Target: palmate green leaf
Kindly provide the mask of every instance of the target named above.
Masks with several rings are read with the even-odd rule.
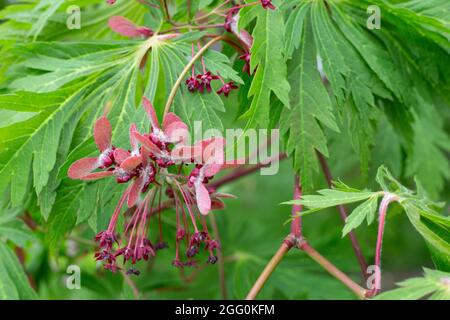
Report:
[[[58,247],[63,236],[72,230],[75,225],[86,221],[94,214],[92,221],[96,221],[96,213],[105,209],[106,204],[112,200],[116,200],[116,190],[121,190],[117,186],[113,177],[100,182],[86,183],[75,181],[71,181],[66,177],[57,190],[56,198],[54,200],[54,204],[48,220],[48,232],[46,235],[46,241],[53,250]],[[114,83],[115,79],[110,79],[114,82],[109,83],[113,89],[117,87],[117,91],[111,90],[112,93],[117,92],[109,98],[114,98],[111,107],[109,118],[113,126],[113,144],[127,146],[128,144],[128,128],[130,123],[135,122],[139,127],[143,127],[146,118],[142,109],[137,107],[135,103],[136,91],[136,85],[138,73],[138,69],[128,69],[128,73],[120,74],[123,78],[119,81]],[[59,169],[59,176],[66,176],[67,165],[63,164]],[[96,222],[93,226],[97,227]]]
[[[113,139],[118,146],[128,144],[128,127],[133,120],[142,128],[146,119],[143,109],[137,108],[136,100],[140,101],[141,96],[137,97],[137,86],[139,75],[138,65],[146,51],[151,47],[160,53],[175,49],[177,44],[168,45],[154,38],[142,42],[74,43],[70,45],[59,43],[34,43],[26,46],[23,65],[35,69],[41,69],[44,74],[16,80],[15,84],[22,82],[23,87],[29,90],[39,91],[59,90],[40,94],[28,93],[1,96],[0,108],[28,112],[39,112],[32,118],[0,129],[0,134],[2,146],[0,156],[0,189],[4,190],[11,183],[11,201],[14,206],[20,205],[30,187],[30,164],[33,164],[33,184],[37,193],[42,215],[47,218],[56,199],[56,191],[62,178],[66,176],[67,168],[76,158],[67,163],[66,158],[71,148],[89,139],[92,135],[93,122],[103,113],[103,108],[108,102],[112,102],[109,118],[114,128]],[[162,78],[170,88],[184,65],[182,61],[178,68],[171,68],[172,72],[160,72]],[[88,156],[95,153],[95,146],[92,142],[86,154],[79,154],[79,157]],[[154,57],[157,64],[163,66],[162,71],[166,70],[160,60],[162,54]],[[66,85],[68,81],[77,81],[79,87]],[[41,86],[42,77],[46,77],[45,84]],[[79,89],[84,84],[87,88]],[[66,89],[58,89],[62,85]],[[159,83],[153,83],[154,88]],[[62,165],[64,170],[59,170]]]
[[[217,129],[221,131],[224,129],[220,118],[216,111],[223,113],[225,109],[223,102],[219,96],[214,92],[208,94],[203,92],[203,94],[198,92],[192,93],[186,92],[183,103],[183,108],[185,109],[183,113],[189,120],[190,125],[196,121],[201,122],[202,128],[204,130],[213,129]]]
[[[416,300],[426,298],[430,300],[450,300],[450,273],[424,268],[424,277],[420,277],[408,279],[398,284],[400,288],[395,289],[382,293],[374,298],[377,300]]]
[[[289,61],[288,68],[290,71],[288,80],[291,85],[290,97],[292,109],[283,108],[280,119],[280,128],[286,142],[286,152],[294,157],[294,169],[300,172],[302,185],[307,188],[312,185],[312,176],[314,172],[318,170],[318,162],[316,154],[316,150],[322,153],[323,155],[328,156],[327,142],[325,137],[319,124],[320,123],[338,132],[338,128],[334,120],[331,101],[325,88],[322,83],[319,72],[316,66],[316,56],[315,45],[313,39],[309,16],[301,26],[302,30],[302,39],[297,39],[300,43],[299,49],[294,51],[292,60]]]
[[[387,87],[399,98],[393,104],[385,105],[395,128],[401,135],[403,149],[407,155],[406,168],[406,175],[410,177],[417,175],[432,196],[436,197],[443,187],[443,181],[448,177],[449,165],[444,153],[449,147],[448,138],[443,125],[444,118],[436,116],[439,112],[439,108],[448,108],[448,90],[449,86],[448,69],[450,58],[448,46],[448,40],[450,33],[449,23],[442,18],[442,14],[450,9],[448,1],[434,0],[425,2],[407,1],[395,6],[386,1],[345,1],[334,5],[336,12],[333,16],[344,33]],[[382,14],[382,30],[366,31],[366,20],[361,18],[368,5],[374,4],[380,7]],[[394,64],[394,68],[386,68],[389,61],[385,58],[387,53]],[[352,26],[356,20],[360,25],[358,34],[356,25]],[[346,5],[359,8],[356,10],[349,9]],[[376,42],[369,34],[379,37]],[[342,20],[338,12],[343,12]],[[384,53],[379,49],[387,48]],[[365,34],[366,41],[362,41]],[[397,164],[402,164],[401,159]],[[403,130],[409,126],[409,130]]]
[[[16,256],[4,243],[0,241],[0,294],[3,298],[10,299],[15,299],[28,300],[35,299],[38,297],[32,288],[31,288],[26,275]],[[9,277],[10,281],[7,281]]]
[[[330,15],[324,2],[313,2],[311,6],[311,15],[314,37],[320,58],[323,66],[323,70],[329,82],[344,127],[348,127],[351,144],[360,156],[361,169],[363,174],[367,173],[369,163],[370,149],[374,142],[374,133],[373,126],[378,117],[378,110],[376,106],[376,97],[388,99],[392,96],[375,73],[368,67],[368,63],[347,38]],[[354,34],[346,36],[355,38]],[[371,38],[366,41],[373,41]]]
[[[80,101],[83,92],[79,90],[70,95],[65,91],[61,91],[58,98],[43,97],[43,100],[50,104],[49,106],[43,109],[39,114],[32,118],[23,122],[17,123],[7,127],[0,128],[0,191],[3,192],[8,185],[11,184],[11,201],[13,206],[17,206],[21,205],[29,186],[29,174],[33,165],[33,179],[37,194],[43,189],[47,182],[49,173],[56,161],[56,151],[58,147],[61,131],[65,122],[70,120],[71,114],[76,110],[76,106]],[[14,95],[17,102],[16,105],[24,105],[33,101],[31,98],[29,101],[26,93]],[[3,95],[0,99],[12,100],[10,95]],[[29,104],[24,108],[33,108],[33,105]]]
[[[54,40],[64,40],[68,38],[72,40],[99,39],[111,39],[114,35],[107,26],[108,19],[113,16],[121,15],[126,17],[133,21],[138,25],[144,24],[144,15],[148,12],[152,14],[151,22],[157,22],[149,25],[155,30],[160,27],[160,20],[156,14],[160,11],[148,11],[148,7],[138,1],[117,1],[114,6],[108,5],[104,0],[85,0],[81,1],[75,0],[61,1],[46,0],[44,1],[33,1],[29,3],[15,3],[9,5],[0,11],[0,18],[6,20],[5,24],[0,25],[0,41],[29,41],[38,39],[47,41]],[[73,5],[79,6],[81,13],[81,29],[70,29],[66,26],[69,15],[67,9]]]
[[[269,122],[271,94],[274,93],[284,106],[289,107],[290,105],[288,96],[290,88],[287,78],[287,71],[284,54],[281,49],[284,48],[284,21],[282,12],[279,10],[266,10],[259,6],[254,6],[246,13],[252,17],[256,16],[256,24],[252,33],[254,41],[251,50],[251,69],[254,70],[258,66],[252,80],[248,95],[252,100],[250,107],[241,117],[248,120],[247,127],[253,127],[258,126],[266,128]],[[278,1],[273,3],[278,6]]]
[[[37,21],[33,23],[31,28],[28,34],[33,37],[34,41],[36,39],[45,26],[48,20],[59,8],[63,4],[64,0],[41,0],[33,10],[33,14],[38,13],[39,17]]]
[[[127,42],[128,46],[119,43],[105,44],[82,44],[76,43],[61,51],[62,44],[51,45],[44,43],[33,47],[29,46],[26,49],[28,53],[25,57],[25,61],[21,65],[31,69],[46,71],[44,74],[27,76],[13,81],[11,87],[16,89],[37,92],[51,92],[74,80],[97,72],[101,72],[119,65],[124,65],[132,59],[130,56],[138,50],[138,44]]]
[[[401,97],[401,95],[408,90],[407,84],[386,50],[377,43],[375,38],[368,34],[366,30],[361,28],[352,22],[353,20],[351,16],[347,16],[340,10],[338,5],[332,3],[333,17],[342,33],[358,52],[367,64],[390,91],[395,94]]]

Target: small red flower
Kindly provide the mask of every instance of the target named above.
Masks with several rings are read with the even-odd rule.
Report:
[[[208,71],[203,74],[200,74],[195,77],[200,81],[199,90],[202,94],[203,93],[205,88],[206,88],[207,92],[211,92],[211,81],[219,79],[220,78],[216,75],[212,75],[210,71]]]
[[[276,8],[271,2],[273,1],[271,0],[260,0],[261,3],[264,9],[270,8],[269,9],[275,10]]]
[[[201,85],[199,80],[197,80],[195,76],[191,76],[186,80],[186,84],[188,89],[190,92],[194,92],[199,89],[200,85]]]
[[[235,85],[234,82],[230,81],[232,82],[224,83],[223,85],[217,92],[218,95],[219,93],[219,96],[222,92],[226,98],[229,94],[233,89],[237,89],[239,87]]]

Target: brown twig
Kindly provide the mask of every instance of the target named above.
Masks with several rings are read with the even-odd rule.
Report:
[[[347,287],[357,295],[359,299],[365,299],[366,290],[360,286],[351,279],[345,274],[319,253],[306,242],[304,242],[298,247],[333,276]]]
[[[280,247],[270,261],[266,266],[261,274],[247,295],[246,300],[254,300],[261,290],[267,281],[270,276],[279,264],[286,254],[291,248],[286,242],[283,242]]]

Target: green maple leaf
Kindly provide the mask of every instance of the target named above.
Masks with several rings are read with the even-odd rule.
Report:
[[[287,153],[293,156],[294,160],[294,167],[296,171],[300,171],[302,184],[306,187],[310,186],[313,172],[318,169],[316,150],[328,157],[327,142],[319,123],[324,125],[334,130],[338,131],[332,111],[332,103],[324,86],[317,68],[316,51],[309,19],[305,20],[302,26],[302,37],[297,39],[300,44],[299,48],[293,52],[293,57],[289,64],[289,81],[291,85],[291,92],[290,96],[292,109],[283,109],[280,120],[280,129],[285,138]],[[302,10],[302,7],[296,10]]]
[[[253,44],[251,50],[251,70],[257,68],[247,95],[253,99],[248,110],[242,116],[242,118],[248,119],[247,127],[255,127],[253,126],[267,127],[269,122],[271,94],[274,93],[279,100],[288,108],[290,104],[288,95],[290,88],[287,78],[287,70],[285,60],[284,52],[279,49],[284,48],[284,21],[282,12],[279,10],[266,10],[259,6],[255,6],[246,14],[257,18],[256,24],[252,33],[253,39]]]

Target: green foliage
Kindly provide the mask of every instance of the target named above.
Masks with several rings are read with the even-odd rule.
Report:
[[[287,69],[284,54],[280,49],[284,47],[284,22],[282,14],[279,10],[275,11],[265,10],[260,6],[253,6],[246,14],[252,17],[256,17],[256,23],[252,33],[253,39],[253,44],[251,50],[251,71],[257,67],[248,94],[252,99],[249,107],[242,117],[248,118],[247,127],[260,126],[264,128],[268,126],[270,110],[271,93],[274,93],[279,100],[288,108],[290,104],[288,95],[290,86],[287,80]],[[242,17],[245,23],[240,22],[240,27],[246,27],[246,23],[251,22],[251,18]]]
[[[416,267],[429,264],[428,250],[437,269],[448,272],[450,268],[450,220],[442,205],[431,200],[448,198],[450,140],[448,130],[450,86],[449,0],[274,1],[277,10],[264,10],[260,4],[240,9],[238,27],[252,35],[251,76],[241,73],[242,63],[232,45],[241,45],[233,33],[226,33],[227,39],[205,53],[204,60],[207,70],[239,85],[239,97],[233,93],[226,99],[215,93],[219,85],[214,82],[212,94],[191,93],[182,85],[174,99],[173,110],[192,128],[194,121],[202,121],[204,130],[243,126],[247,129],[279,127],[283,144],[281,152],[286,152],[292,167],[284,166],[277,177],[254,177],[222,189],[238,195],[239,199],[227,202],[226,211],[217,214],[226,263],[227,287],[231,298],[243,298],[287,231],[282,225],[289,210],[276,204],[291,197],[293,169],[299,175],[304,192],[311,193],[322,186],[317,151],[327,158],[334,176],[343,178],[359,188],[352,188],[338,180],[332,189],[319,190],[317,195],[303,195],[301,200],[284,203],[304,205],[304,216],[342,204],[355,205],[343,228],[333,215],[311,215],[305,222],[309,241],[316,241],[321,250],[346,271],[355,271],[348,240],[342,237],[354,230],[368,243],[372,243],[379,199],[388,193],[399,197],[393,208],[404,210],[405,215],[388,214],[388,226],[395,234],[383,244],[400,252],[413,252],[411,260],[399,262],[401,268]],[[68,167],[77,159],[97,154],[92,134],[93,122],[106,112],[114,128],[112,140],[115,145],[128,145],[128,126],[134,122],[141,129],[149,125],[139,102],[144,94],[152,101],[160,118],[171,89],[191,57],[191,45],[209,40],[210,32],[188,27],[175,30],[184,34],[168,39],[160,36],[174,28],[161,10],[136,1],[123,0],[110,7],[104,0],[63,1],[40,0],[8,4],[0,12],[0,267],[0,299],[66,298],[135,298],[134,288],[120,276],[105,275],[92,261],[92,247],[85,243],[79,245],[78,256],[70,257],[68,234],[86,240],[105,226],[124,187],[109,180],[94,182],[72,181],[67,176]],[[341,285],[304,259],[289,257],[272,276],[262,298],[351,298]],[[215,267],[202,269],[197,282],[187,283],[172,269],[168,270],[172,257],[164,254],[137,283],[140,298],[220,298]],[[411,279],[401,284],[402,288],[383,294],[380,298],[448,298],[440,280],[449,274],[426,269],[424,278]],[[147,39],[126,39],[107,27],[109,17],[120,15],[160,33]],[[80,293],[69,293],[60,287],[62,273],[69,262],[81,263],[86,270],[85,287]],[[201,24],[194,17],[188,16],[187,1],[172,0],[169,7],[172,20],[179,24]],[[370,30],[366,27],[367,7],[376,4],[382,11],[381,29]],[[66,22],[70,5],[79,5],[82,13],[82,29],[67,29]],[[206,14],[220,4],[219,0],[192,1],[191,13]],[[20,218],[25,211],[38,224],[37,230],[30,230]],[[173,234],[173,211],[164,216],[166,233]],[[35,277],[39,290],[37,295],[29,286],[24,269]],[[421,247],[409,225],[401,224],[404,217],[427,243]],[[19,262],[14,253],[14,248],[23,248],[27,253],[25,261]],[[204,23],[223,24],[223,16],[209,15]],[[375,179],[381,189],[366,180],[382,164]],[[372,245],[365,245],[366,252],[373,250]],[[203,73],[198,63],[195,71]]]
[[[424,268],[424,277],[411,278],[398,284],[401,288],[394,289],[383,293],[374,298],[377,300],[416,300],[426,298],[430,300],[450,300],[449,281],[450,273]]]
[[[369,225],[374,221],[375,214],[377,207],[377,201],[379,197],[395,197],[396,201],[403,209],[414,227],[434,250],[434,254],[438,256],[443,268],[448,268],[450,265],[450,217],[437,213],[442,205],[429,200],[426,194],[424,194],[421,184],[417,185],[417,192],[412,191],[404,186],[392,176],[388,169],[382,166],[378,170],[376,179],[382,190],[377,192],[361,191],[351,188],[339,181],[336,185],[336,189],[327,189],[318,191],[319,195],[304,195],[301,200],[293,200],[283,203],[292,205],[293,204],[302,205],[311,210],[304,211],[299,215],[303,215],[334,206],[358,202],[365,200],[364,202],[355,208],[347,218],[342,232],[344,237],[349,232],[359,226],[366,219]]]

